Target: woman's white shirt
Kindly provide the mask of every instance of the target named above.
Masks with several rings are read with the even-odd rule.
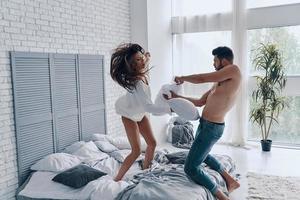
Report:
[[[171,112],[170,108],[166,107],[159,106],[154,104],[153,103],[151,99],[151,94],[150,87],[141,80],[137,82],[136,87],[131,93],[127,91],[125,95],[120,97],[116,102],[115,105],[116,111],[117,113],[134,121],[141,121],[147,112],[156,115],[171,114]]]

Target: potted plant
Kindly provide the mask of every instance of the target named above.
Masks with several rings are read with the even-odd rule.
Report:
[[[260,128],[262,138],[261,141],[262,151],[270,151],[272,142],[273,141],[269,139],[271,127],[274,122],[278,123],[278,119],[279,113],[283,110],[286,105],[286,100],[284,96],[282,96],[282,91],[286,84],[286,76],[284,72],[284,68],[282,64],[282,57],[279,50],[275,44],[260,44],[257,52],[254,57],[253,63],[256,70],[258,70],[260,75],[255,76],[256,80],[256,88],[252,94],[252,98],[254,105],[251,109],[250,114],[250,118],[252,122],[257,124]]]

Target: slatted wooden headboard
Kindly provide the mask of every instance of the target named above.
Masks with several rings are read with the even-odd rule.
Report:
[[[106,130],[104,78],[104,67],[103,56],[99,55],[85,55],[41,53],[15,52],[11,52],[11,61],[13,86],[14,108],[16,137],[19,185],[23,183],[27,177],[30,171],[30,166],[40,159],[49,154],[58,152],[76,141],[83,140],[89,140],[91,135],[95,133],[101,134],[105,134]]]

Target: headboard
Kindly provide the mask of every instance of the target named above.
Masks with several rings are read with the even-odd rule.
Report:
[[[30,166],[40,159],[52,153],[58,152],[76,141],[83,140],[89,140],[92,134],[96,133],[105,135],[106,131],[104,78],[104,67],[103,56],[99,55],[56,54],[45,53],[10,52],[11,58],[15,123],[16,137],[19,186],[25,181],[30,171]]]

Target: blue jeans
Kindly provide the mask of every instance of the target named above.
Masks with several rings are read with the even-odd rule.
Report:
[[[217,184],[211,180],[201,165],[202,162],[204,162],[211,168],[221,174],[224,170],[224,168],[213,156],[209,155],[209,153],[214,144],[221,138],[225,125],[224,123],[214,123],[206,120],[200,117],[200,123],[197,130],[195,139],[192,145],[186,160],[184,168],[186,174],[195,182],[200,185],[202,185],[208,189],[214,196],[217,191]]]

